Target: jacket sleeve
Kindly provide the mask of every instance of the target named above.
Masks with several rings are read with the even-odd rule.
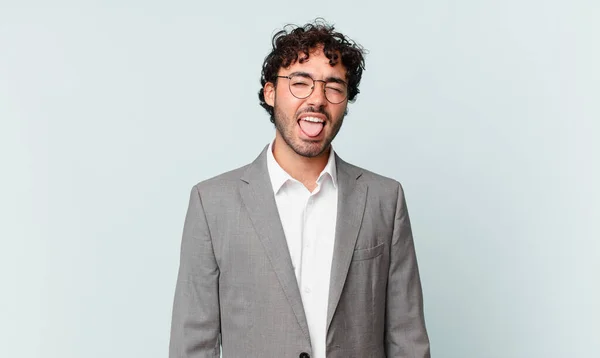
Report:
[[[219,282],[219,270],[213,249],[211,237],[198,188],[195,185],[191,192],[189,205],[185,220],[181,248],[179,272],[175,292],[170,339],[169,358],[214,358],[220,356],[220,317],[218,288]]]
[[[430,358],[430,353],[429,341],[424,320],[422,291],[416,257],[411,227],[402,186],[398,183],[398,194],[392,240],[390,250],[390,261],[386,303],[385,334],[385,349],[387,358]]]

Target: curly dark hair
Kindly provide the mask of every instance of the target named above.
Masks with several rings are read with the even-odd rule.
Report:
[[[296,25],[287,25],[273,36],[272,43],[272,50],[266,57],[262,66],[261,81],[261,88],[258,93],[260,104],[270,115],[270,119],[274,124],[274,108],[265,102],[263,88],[268,81],[277,84],[277,75],[281,67],[287,67],[298,61],[302,63],[308,59],[310,51],[319,46],[323,46],[324,55],[329,59],[330,65],[334,66],[340,61],[347,71],[348,89],[348,102],[354,102],[359,91],[358,87],[365,67],[364,57],[366,50],[355,42],[341,33],[334,31],[334,26],[328,24],[320,18],[301,27]],[[304,55],[299,58],[299,54]]]

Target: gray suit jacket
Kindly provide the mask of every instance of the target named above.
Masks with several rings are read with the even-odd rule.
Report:
[[[169,358],[219,357],[221,347],[224,358],[253,357],[300,358],[312,356],[308,328],[303,307],[267,169],[265,149],[253,163],[200,183],[193,187],[184,226],[179,271],[174,301]],[[429,357],[429,343],[424,321],[421,287],[410,224],[402,188],[398,182],[350,165],[336,156],[338,179],[338,209],[327,318],[327,358],[403,357],[420,358]]]

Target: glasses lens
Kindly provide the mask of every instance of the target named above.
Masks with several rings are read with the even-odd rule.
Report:
[[[325,85],[325,91],[326,97],[328,101],[335,104],[340,103],[345,100],[347,94],[347,90],[346,85],[340,83],[330,82]]]
[[[309,96],[312,92],[313,84],[313,80],[310,78],[302,76],[291,76],[289,84],[291,93],[298,98],[305,98]]]
[[[289,78],[289,87],[292,94],[296,97],[301,99],[309,97],[312,93],[315,82],[309,77],[296,75]],[[347,88],[344,83],[328,82],[325,85],[325,96],[329,102],[336,104],[343,102],[346,98],[347,94]]]

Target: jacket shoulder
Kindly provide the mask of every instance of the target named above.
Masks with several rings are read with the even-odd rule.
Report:
[[[372,188],[379,188],[384,189],[387,191],[391,190],[395,191],[402,187],[399,181],[393,178],[385,176],[352,164],[345,162],[344,165],[348,166],[353,172],[360,173],[359,181],[361,181],[367,185]]]
[[[224,192],[233,191],[236,187],[244,172],[246,171],[250,164],[237,168],[202,181],[194,185],[194,189],[198,191],[201,196],[217,192]]]

